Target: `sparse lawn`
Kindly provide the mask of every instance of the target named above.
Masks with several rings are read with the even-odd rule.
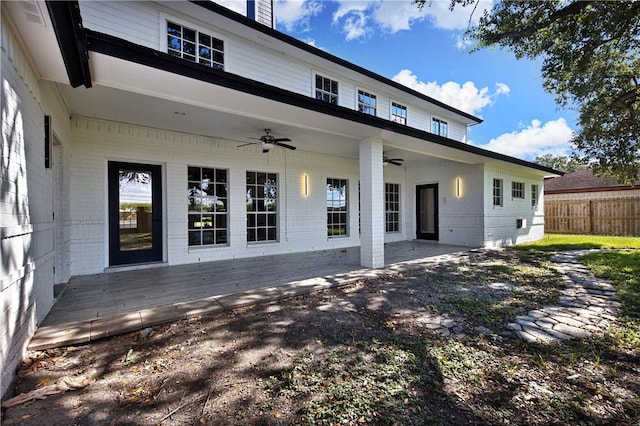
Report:
[[[71,424],[354,425],[551,425],[639,425],[640,418],[640,375],[639,252],[631,250],[589,254],[584,260],[595,272],[615,285],[622,302],[621,318],[606,334],[556,345],[528,344],[516,338],[506,324],[517,316],[555,301],[564,284],[548,257],[559,248],[639,248],[640,239],[595,238],[552,236],[539,243],[504,250],[470,253],[460,259],[269,304],[242,309],[212,317],[155,327],[148,334],[134,333],[78,347],[32,353],[20,369],[16,392],[27,392],[64,376],[96,371],[97,380],[85,388],[4,410],[2,424]],[[445,329],[431,327],[425,318],[441,317],[456,324]]]
[[[533,243],[521,244],[515,247],[516,250],[553,252],[569,250],[598,249],[640,249],[640,237],[605,236],[595,235],[579,235],[557,234],[546,234],[542,240]]]

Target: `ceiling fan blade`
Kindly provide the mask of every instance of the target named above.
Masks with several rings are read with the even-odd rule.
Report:
[[[242,147],[250,145],[257,144],[254,142],[249,142],[251,143],[247,143],[236,146],[238,147]]]
[[[275,138],[274,137],[273,142],[277,143],[278,142],[289,142],[292,140],[288,138]]]
[[[402,162],[400,162],[404,160],[398,159],[391,159],[390,161],[389,159],[389,163],[400,166],[402,165]]]
[[[296,147],[286,144],[279,142],[278,143],[276,139],[276,141],[274,141],[274,144],[278,146],[292,150],[295,150],[296,148]],[[282,140],[290,140],[288,139],[279,139]]]

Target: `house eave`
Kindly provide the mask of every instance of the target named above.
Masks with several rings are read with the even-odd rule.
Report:
[[[87,45],[79,5],[77,1],[52,1],[48,0],[46,3],[56,37],[63,59],[69,80],[70,85],[75,88],[83,85],[87,88],[92,87],[92,82],[89,64]]]
[[[323,102],[311,97],[292,92],[270,85],[227,72],[210,68],[205,66],[180,59],[165,53],[132,43],[126,40],[90,30],[85,30],[89,50],[116,58],[225,88],[326,115],[371,127],[383,132],[401,135],[432,143],[443,147],[544,172],[545,175],[558,176],[561,172],[536,164],[467,144],[381,118],[363,114],[355,110]]]
[[[236,12],[210,1],[190,0],[190,2],[216,14],[239,23],[247,27],[301,50],[367,77],[417,98],[444,109],[465,119],[471,125],[481,124],[483,120],[470,114],[453,107],[385,77],[308,44],[288,35],[259,23],[244,16]]]

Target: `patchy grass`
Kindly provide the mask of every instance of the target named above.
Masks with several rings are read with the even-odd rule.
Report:
[[[545,234],[544,238],[536,242],[516,245],[514,249],[525,251],[538,251],[553,252],[569,250],[598,249],[640,249],[640,237],[635,237],[586,235],[549,234]]]

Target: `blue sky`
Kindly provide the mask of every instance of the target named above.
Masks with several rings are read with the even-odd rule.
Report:
[[[482,0],[474,14],[470,8],[457,8],[452,12],[448,10],[449,0],[434,0],[420,11],[410,0],[347,0],[343,1],[293,0],[275,0],[276,29],[323,50],[482,118],[484,122],[469,129],[469,143],[529,161],[542,154],[566,155],[570,153],[570,140],[577,116],[574,111],[558,109],[551,95],[543,91],[540,73],[540,61],[518,60],[509,52],[496,49],[485,49],[472,53],[464,37],[470,18],[474,19],[481,15],[482,9],[491,7],[491,1]],[[245,0],[215,0],[220,3],[241,13],[246,12]]]

